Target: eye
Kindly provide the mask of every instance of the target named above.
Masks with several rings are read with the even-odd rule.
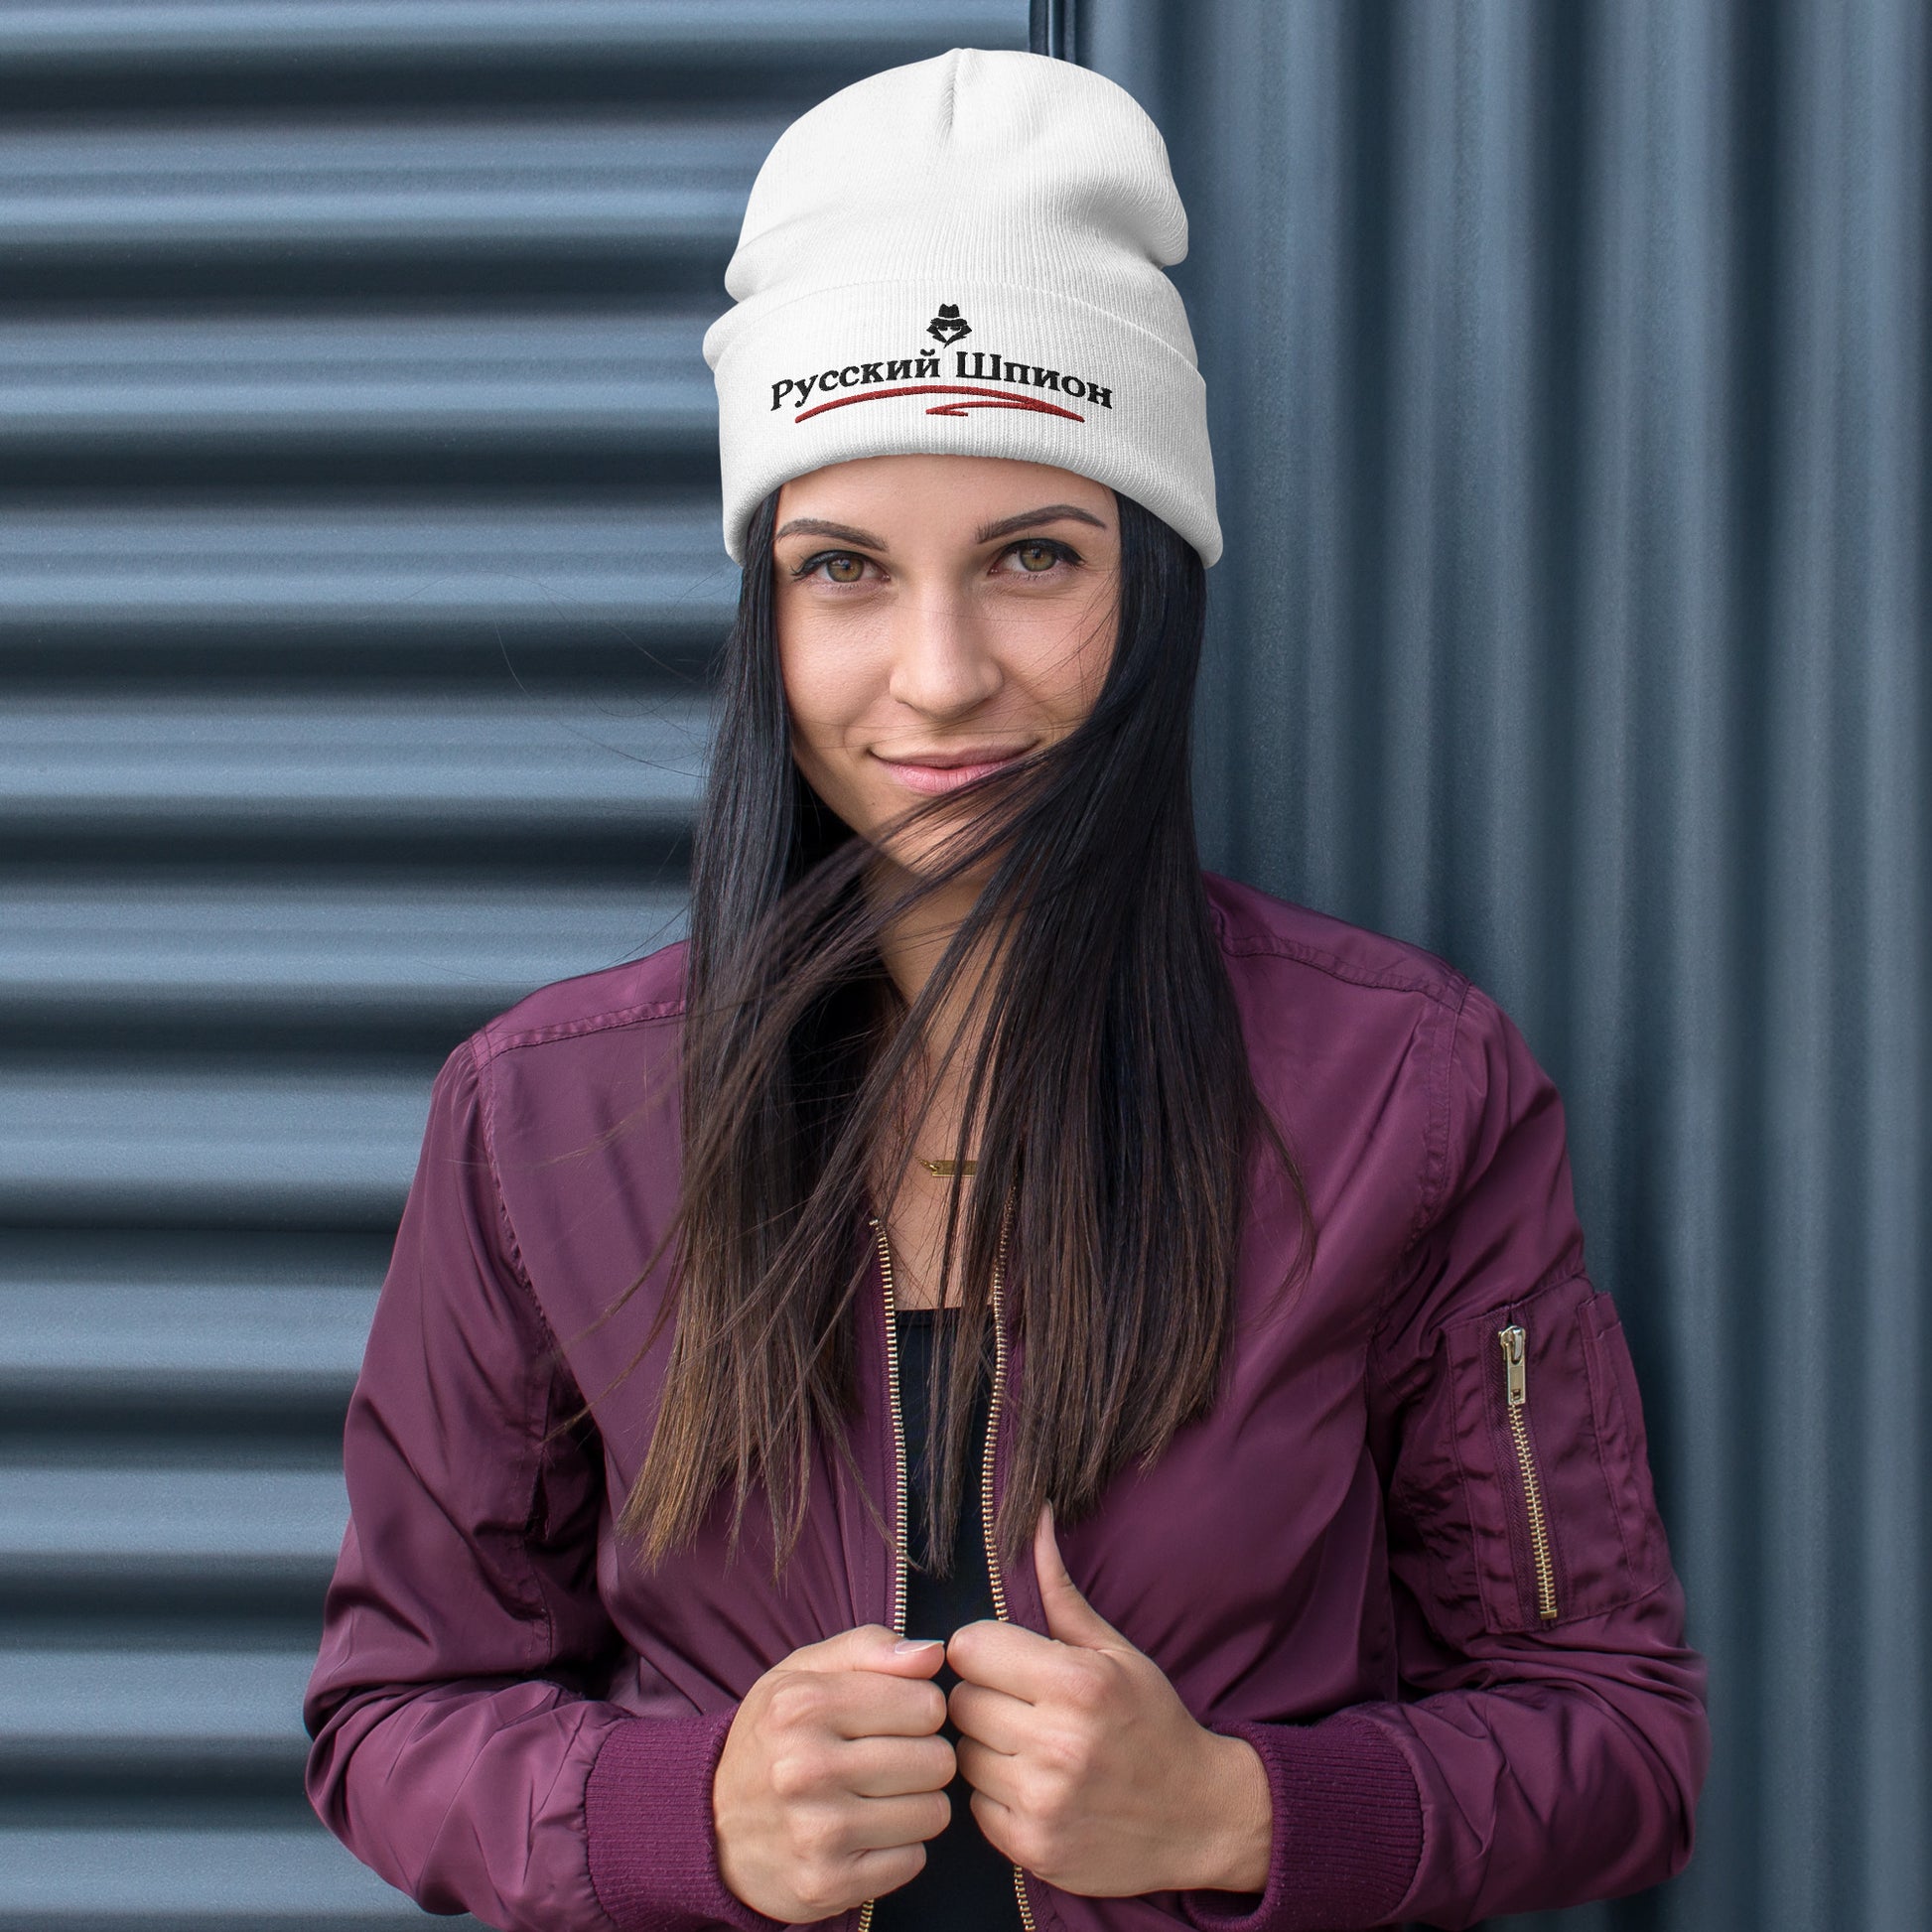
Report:
[[[853,585],[863,580],[867,560],[857,554],[846,552],[823,552],[810,557],[793,569],[790,574],[796,580],[802,581],[822,571],[826,581],[842,585]]]
[[[1077,555],[1067,546],[1051,539],[1027,539],[1015,544],[1007,554],[1015,558],[1024,574],[1038,575],[1048,573],[1056,564],[1078,562]]]

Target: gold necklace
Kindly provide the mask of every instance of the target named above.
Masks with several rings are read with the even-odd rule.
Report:
[[[952,1159],[927,1159],[923,1157],[915,1157],[919,1165],[935,1177],[952,1179],[956,1173],[971,1178],[977,1173],[978,1164],[974,1158],[955,1163]]]

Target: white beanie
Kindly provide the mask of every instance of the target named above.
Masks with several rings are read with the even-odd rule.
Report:
[[[1120,490],[1171,524],[1211,565],[1221,552],[1202,382],[1182,302],[1164,270],[1186,254],[1186,221],[1158,129],[1131,96],[1109,79],[1065,62],[1023,53],[956,50],[861,79],[804,113],[775,142],[755,183],[725,285],[736,302],[704,338],[719,396],[725,547],[742,564],[745,533],[760,500],[781,483],[830,464],[881,454],[962,453],[1054,465]]]

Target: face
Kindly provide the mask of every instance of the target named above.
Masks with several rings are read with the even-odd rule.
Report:
[[[881,456],[830,466],[784,484],[779,493],[774,544],[776,633],[797,764],[817,795],[853,829],[872,838],[915,803],[940,796],[1065,737],[1090,713],[1112,658],[1119,576],[1118,517],[1111,489],[1063,470],[1025,462],[953,456]],[[911,869],[958,821],[939,820],[887,847]]]

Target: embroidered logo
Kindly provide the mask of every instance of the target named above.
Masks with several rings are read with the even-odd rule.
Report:
[[[937,314],[928,325],[926,333],[943,346],[950,345],[971,333],[970,325],[962,318],[957,304],[940,304]]]
[[[1016,409],[1050,414],[1081,423],[1086,419],[1077,413],[1037,398],[958,384],[919,384],[866,391],[820,403],[799,413],[794,420],[800,423],[826,411],[865,401],[900,396],[930,394],[967,399],[929,406],[925,413],[932,416],[961,417],[970,409]]]
[[[1035,362],[1006,359],[998,350],[968,350],[951,346],[972,331],[956,304],[942,304],[925,329],[942,351],[849,363],[772,382],[770,409],[793,408],[795,425],[851,403],[927,394],[947,399],[928,406],[926,415],[960,418],[977,409],[1012,409],[1045,414],[1084,424],[1088,415],[1038,396],[1015,393],[1016,389],[1043,390],[1111,411],[1112,385]],[[954,366],[941,366],[948,347]],[[991,381],[1005,385],[997,389],[983,386]],[[857,392],[832,396],[834,390]]]

